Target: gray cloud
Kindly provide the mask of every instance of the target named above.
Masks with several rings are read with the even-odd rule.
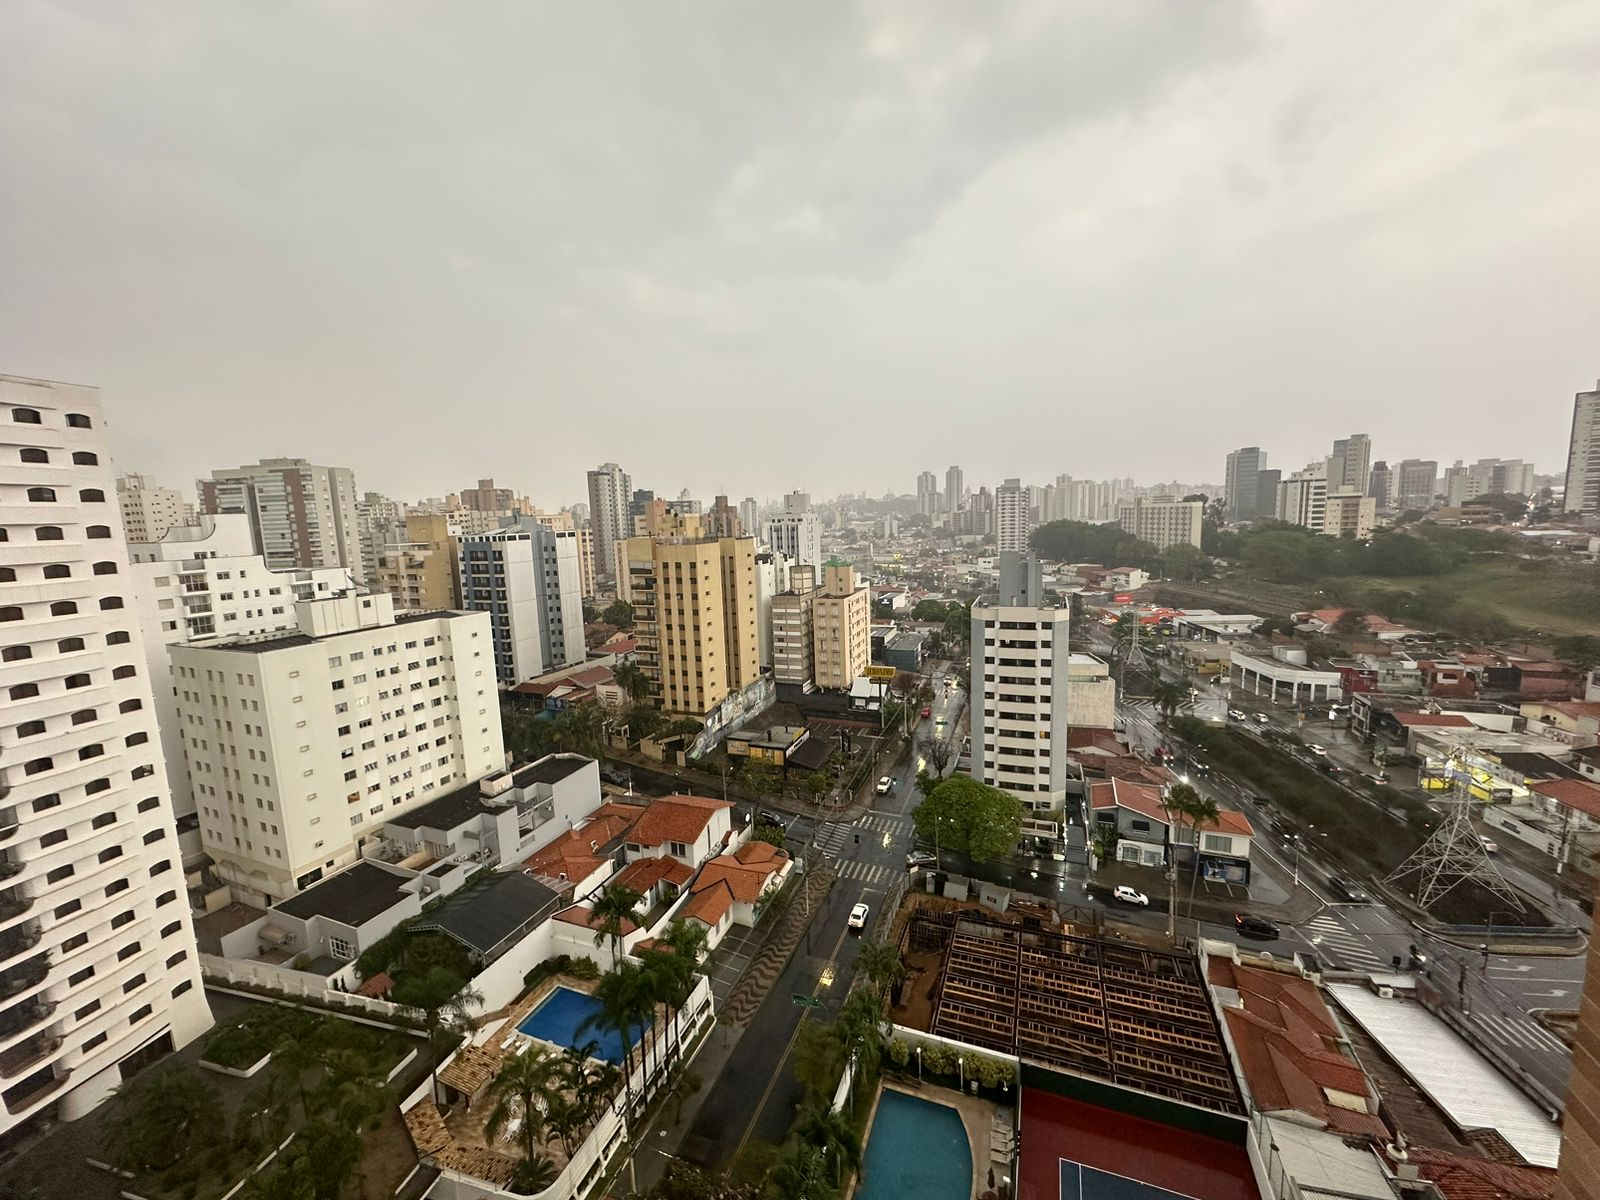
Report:
[[[624,12],[542,4],[429,5],[382,0],[231,6],[183,2],[143,6],[15,0],[0,23],[0,369],[100,383],[116,420],[119,461],[174,480],[264,454],[299,453],[356,467],[361,485],[413,497],[493,474],[551,504],[579,498],[585,467],[613,457],[658,491],[903,490],[919,467],[961,462],[974,482],[1014,474],[1218,478],[1226,449],[1257,441],[1292,468],[1347,431],[1370,430],[1379,457],[1518,455],[1558,468],[1573,392],[1597,376],[1600,240],[1592,216],[1599,124],[1600,12],[1585,4],[1264,5],[1112,0],[1004,4],[638,5]]]

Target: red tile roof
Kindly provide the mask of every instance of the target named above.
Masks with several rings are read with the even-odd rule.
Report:
[[[1596,819],[1600,819],[1600,785],[1579,779],[1559,779],[1535,782],[1529,785],[1531,791],[1555,800],[1559,803]]]
[[[1116,754],[1128,754],[1128,746],[1111,730],[1095,728],[1070,727],[1067,733],[1067,746],[1069,750],[1091,747],[1104,750]]]
[[[611,878],[609,885],[621,885],[642,893],[646,892],[664,880],[680,887],[694,875],[693,868],[668,855],[658,857],[642,858],[629,864]]]
[[[678,916],[683,919],[697,919],[709,927],[715,927],[730,910],[735,898],[726,880],[718,880],[716,885],[697,892],[679,909]]]
[[[1417,712],[1413,713],[1396,712],[1392,714],[1397,723],[1405,727],[1427,727],[1470,728],[1473,724],[1466,718],[1458,714],[1430,713]]]
[[[784,869],[789,861],[789,854],[763,841],[751,841],[731,855],[721,855],[707,862],[691,888],[697,894],[720,884],[728,887],[737,900],[748,903],[758,900],[774,874]]]
[[[656,799],[650,804],[629,835],[629,841],[644,846],[658,846],[670,841],[692,844],[700,837],[716,812],[730,810],[733,806],[730,802],[686,794],[676,794]]]
[[[594,930],[600,929],[593,910],[585,905],[573,905],[555,914],[554,920]],[[625,917],[621,923],[621,932],[624,936],[637,930],[640,926]]]
[[[1241,1006],[1223,1009],[1243,1073],[1256,1107],[1265,1113],[1299,1111],[1321,1122],[1324,1128],[1342,1134],[1387,1139],[1387,1131],[1376,1115],[1331,1101],[1329,1091],[1363,1099],[1369,1094],[1369,1084],[1359,1064],[1338,1050],[1339,1030],[1312,981],[1285,971],[1262,969],[1212,958],[1207,976],[1213,984],[1238,990]]]
[[[1215,821],[1209,822],[1200,827],[1202,832],[1218,832],[1247,837],[1253,836],[1254,830],[1245,814],[1232,810],[1219,810],[1218,817]]]
[[[1086,764],[1101,771],[1105,777],[1154,785],[1159,787],[1170,785],[1174,777],[1169,769],[1142,760],[1132,756],[1120,756],[1101,759],[1090,758]]]
[[[1170,818],[1162,802],[1162,788],[1154,785],[1115,778],[1110,780],[1090,782],[1088,786],[1093,809],[1109,810],[1121,807],[1140,814],[1164,825],[1170,824]]]
[[[532,873],[552,879],[564,872],[570,880],[582,879],[591,874],[607,861],[608,857],[592,848],[592,844],[602,847],[625,832],[643,810],[637,807],[607,802],[591,813],[582,826],[564,833],[525,861],[525,865]]]
[[[1418,1167],[1420,1176],[1433,1182],[1448,1200],[1549,1200],[1554,1195],[1557,1171],[1546,1168],[1503,1164],[1486,1159],[1413,1145],[1408,1149],[1409,1161]]]

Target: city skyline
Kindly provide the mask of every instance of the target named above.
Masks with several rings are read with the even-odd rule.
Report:
[[[615,460],[668,496],[685,484],[734,495],[869,490],[960,461],[969,484],[1070,474],[1218,477],[1227,451],[1260,443],[1292,471],[1350,428],[1370,432],[1376,457],[1475,458],[1507,452],[1555,470],[1565,448],[1572,396],[1596,378],[1592,317],[1600,303],[1600,239],[1586,202],[1600,169],[1587,149],[1599,106],[1575,48],[1595,42],[1600,15],[1583,7],[1507,12],[1487,3],[1372,10],[1091,4],[1041,14],[1019,7],[929,15],[920,5],[761,26],[730,10],[687,27],[664,12],[627,22],[536,8],[420,29],[401,11],[309,10],[277,19],[182,4],[161,21],[123,10],[73,15],[41,3],[7,15],[16,68],[0,81],[0,147],[13,167],[1,206],[0,356],[11,372],[97,385],[116,401],[118,462],[175,485],[220,466],[284,453],[348,465],[369,489],[410,497],[485,474],[521,482],[541,506],[579,500],[591,461]],[[785,455],[714,460],[700,429],[777,425]],[[879,427],[913,429],[920,461],[902,461],[888,439],[840,439],[835,431],[869,413]],[[1152,406],[1181,397],[1184,412],[1159,416]],[[276,64],[297,59],[292,89]],[[973,437],[977,412],[997,436]],[[1502,444],[1514,413],[1520,444]]]

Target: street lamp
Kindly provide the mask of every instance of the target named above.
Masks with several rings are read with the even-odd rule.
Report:
[[[922,1080],[922,1047],[920,1043],[916,1045],[915,1050],[917,1061],[918,1074],[919,1084]]]

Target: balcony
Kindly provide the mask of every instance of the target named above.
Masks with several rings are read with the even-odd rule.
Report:
[[[15,889],[0,891],[0,921],[10,920],[29,911],[34,902],[33,898],[23,895]]]
[[[0,845],[15,835],[20,828],[20,815],[15,807],[0,809]]]
[[[48,954],[40,954],[25,962],[0,973],[0,999],[12,997],[40,984],[47,977],[49,970]]]
[[[45,1060],[59,1050],[63,1042],[62,1035],[37,1034],[0,1054],[0,1078],[14,1078]]]
[[[42,1102],[68,1082],[72,1073],[70,1068],[62,1068],[59,1072],[47,1066],[13,1087],[7,1089],[0,1095],[8,1112],[18,1114],[25,1112]]]
[[[25,864],[21,861],[12,858],[8,855],[0,854],[0,879],[12,878],[23,870]]]
[[[58,1006],[56,1002],[46,1001],[38,997],[32,997],[0,1012],[0,1040],[7,1040],[47,1020],[54,1012]]]
[[[13,928],[0,934],[0,965],[37,946],[42,937],[42,928],[37,920]]]

